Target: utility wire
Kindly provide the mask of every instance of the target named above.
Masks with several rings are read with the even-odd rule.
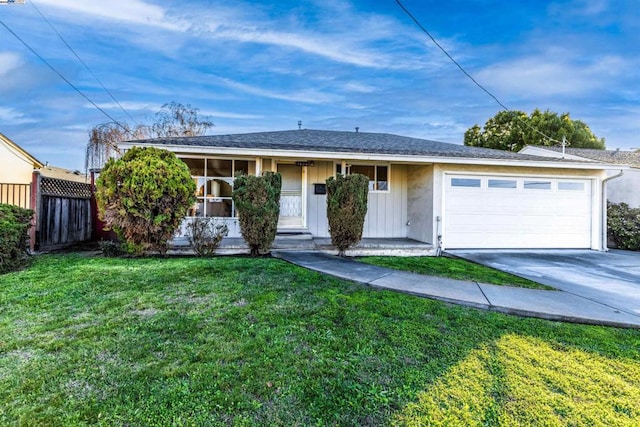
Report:
[[[89,67],[80,57],[76,52],[67,42],[57,30],[51,23],[43,14],[40,10],[36,5],[34,1],[32,0],[31,4],[37,12],[49,26],[57,35],[60,39],[65,45],[85,68],[94,78],[104,90],[119,107],[136,125],[138,125],[137,121],[126,111],[120,103],[114,96],[103,84],[93,71]]]
[[[432,35],[418,20],[403,4],[400,0],[395,0],[398,5],[413,21],[432,41],[461,71],[467,77],[477,86],[494,100],[499,105],[506,111],[511,114],[532,130],[550,141],[562,144],[565,144],[566,142],[555,140],[525,121],[514,112],[508,108],[492,93],[481,84],[472,76],[450,55],[446,49],[444,49]]]
[[[63,75],[58,71],[44,58],[39,54],[28,44],[21,38],[12,30],[0,19],[0,24],[6,28],[10,33],[43,62],[56,74],[63,80],[72,88],[89,102],[97,109],[117,125],[123,129],[127,133],[133,135],[133,132],[125,126],[120,123],[103,109],[100,107],[81,91]]]

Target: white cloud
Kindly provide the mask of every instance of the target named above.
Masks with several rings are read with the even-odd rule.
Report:
[[[313,104],[328,104],[340,101],[342,97],[312,89],[296,90],[290,93],[283,93],[258,87],[224,78],[214,78],[228,88],[249,94],[267,98],[289,101]]]
[[[211,117],[214,121],[218,118],[229,119],[238,119],[242,120],[247,119],[264,119],[265,117],[264,115],[250,114],[230,112],[226,112],[214,110],[207,110],[205,111],[200,111],[199,114]]]
[[[597,59],[586,63],[582,60],[573,60],[560,53],[556,52],[551,54],[521,58],[487,67],[476,75],[477,80],[483,84],[503,94],[538,96],[570,95],[575,96],[582,96],[612,85],[612,78],[627,69],[627,65],[622,58],[611,56]]]
[[[35,119],[25,116],[25,114],[12,108],[2,107],[0,105],[0,122],[2,122],[13,125],[17,125],[31,123],[35,123],[36,121]]]
[[[180,22],[172,22],[166,15],[166,11],[162,7],[145,2],[141,0],[111,0],[107,1],[101,0],[38,0],[38,3],[64,10],[71,13],[87,15],[100,19],[160,27],[169,30],[181,30],[185,25]]]
[[[120,110],[120,106],[128,111],[155,111],[159,110],[160,106],[154,103],[138,101],[122,101],[119,106],[116,102],[102,103],[96,103],[99,107],[106,110],[111,109],[116,110]],[[92,104],[86,103],[84,108],[95,108]]]
[[[0,77],[4,77],[9,75],[22,65],[22,58],[17,53],[11,52],[0,52]]]

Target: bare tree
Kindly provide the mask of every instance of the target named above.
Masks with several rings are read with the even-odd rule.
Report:
[[[163,105],[156,115],[156,121],[151,125],[139,125],[134,128],[125,123],[108,122],[96,126],[89,131],[89,141],[86,147],[85,156],[85,169],[101,169],[109,158],[119,156],[118,142],[136,140],[153,137],[176,137],[204,135],[206,131],[215,125],[207,117],[203,118],[198,116],[198,108],[174,102],[170,102]]]
[[[170,137],[199,136],[204,135],[208,129],[215,125],[207,117],[203,118],[198,116],[199,109],[191,106],[190,104],[185,105],[175,102],[171,102],[163,105],[160,111],[156,115],[156,120],[150,127],[150,135],[154,137]]]
[[[141,139],[146,137],[146,127],[141,125],[138,126],[132,130],[127,124],[108,122],[96,126],[89,131],[89,141],[86,146],[85,155],[85,169],[101,169],[109,158],[119,156],[120,152],[117,143],[127,140]]]

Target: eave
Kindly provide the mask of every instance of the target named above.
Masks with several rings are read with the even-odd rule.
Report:
[[[153,146],[184,154],[199,154],[223,156],[231,156],[323,160],[350,160],[401,163],[408,164],[452,164],[501,166],[590,170],[628,170],[628,166],[590,162],[567,162],[550,160],[546,161],[521,160],[507,159],[434,156],[416,155],[410,154],[406,155],[379,153],[340,152],[305,150],[279,150],[269,149],[205,146],[158,144],[144,144],[144,146]],[[129,149],[136,146],[135,142],[125,142],[118,145],[122,148]]]

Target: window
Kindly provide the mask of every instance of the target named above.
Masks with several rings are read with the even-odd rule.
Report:
[[[219,217],[228,218],[237,216],[232,198],[233,182],[238,172],[255,173],[255,161],[212,158],[186,158],[181,158],[187,165],[196,185],[196,193],[197,201],[189,210],[187,216]]]
[[[558,190],[579,191],[584,191],[584,183],[580,182],[564,182],[560,181],[559,183],[558,181]]]
[[[551,188],[551,182],[549,181],[529,181],[525,180],[524,183],[524,189],[533,189],[550,190]]]
[[[451,178],[451,186],[454,187],[463,187],[480,188],[481,186],[481,179],[479,178]]]
[[[369,178],[369,191],[389,191],[389,167],[381,165],[347,165],[346,172],[347,175],[356,173],[364,175]],[[336,164],[336,173],[342,173],[342,164]]]
[[[488,188],[512,189],[518,188],[517,187],[517,182],[516,180],[508,179],[489,179],[488,182]]]

